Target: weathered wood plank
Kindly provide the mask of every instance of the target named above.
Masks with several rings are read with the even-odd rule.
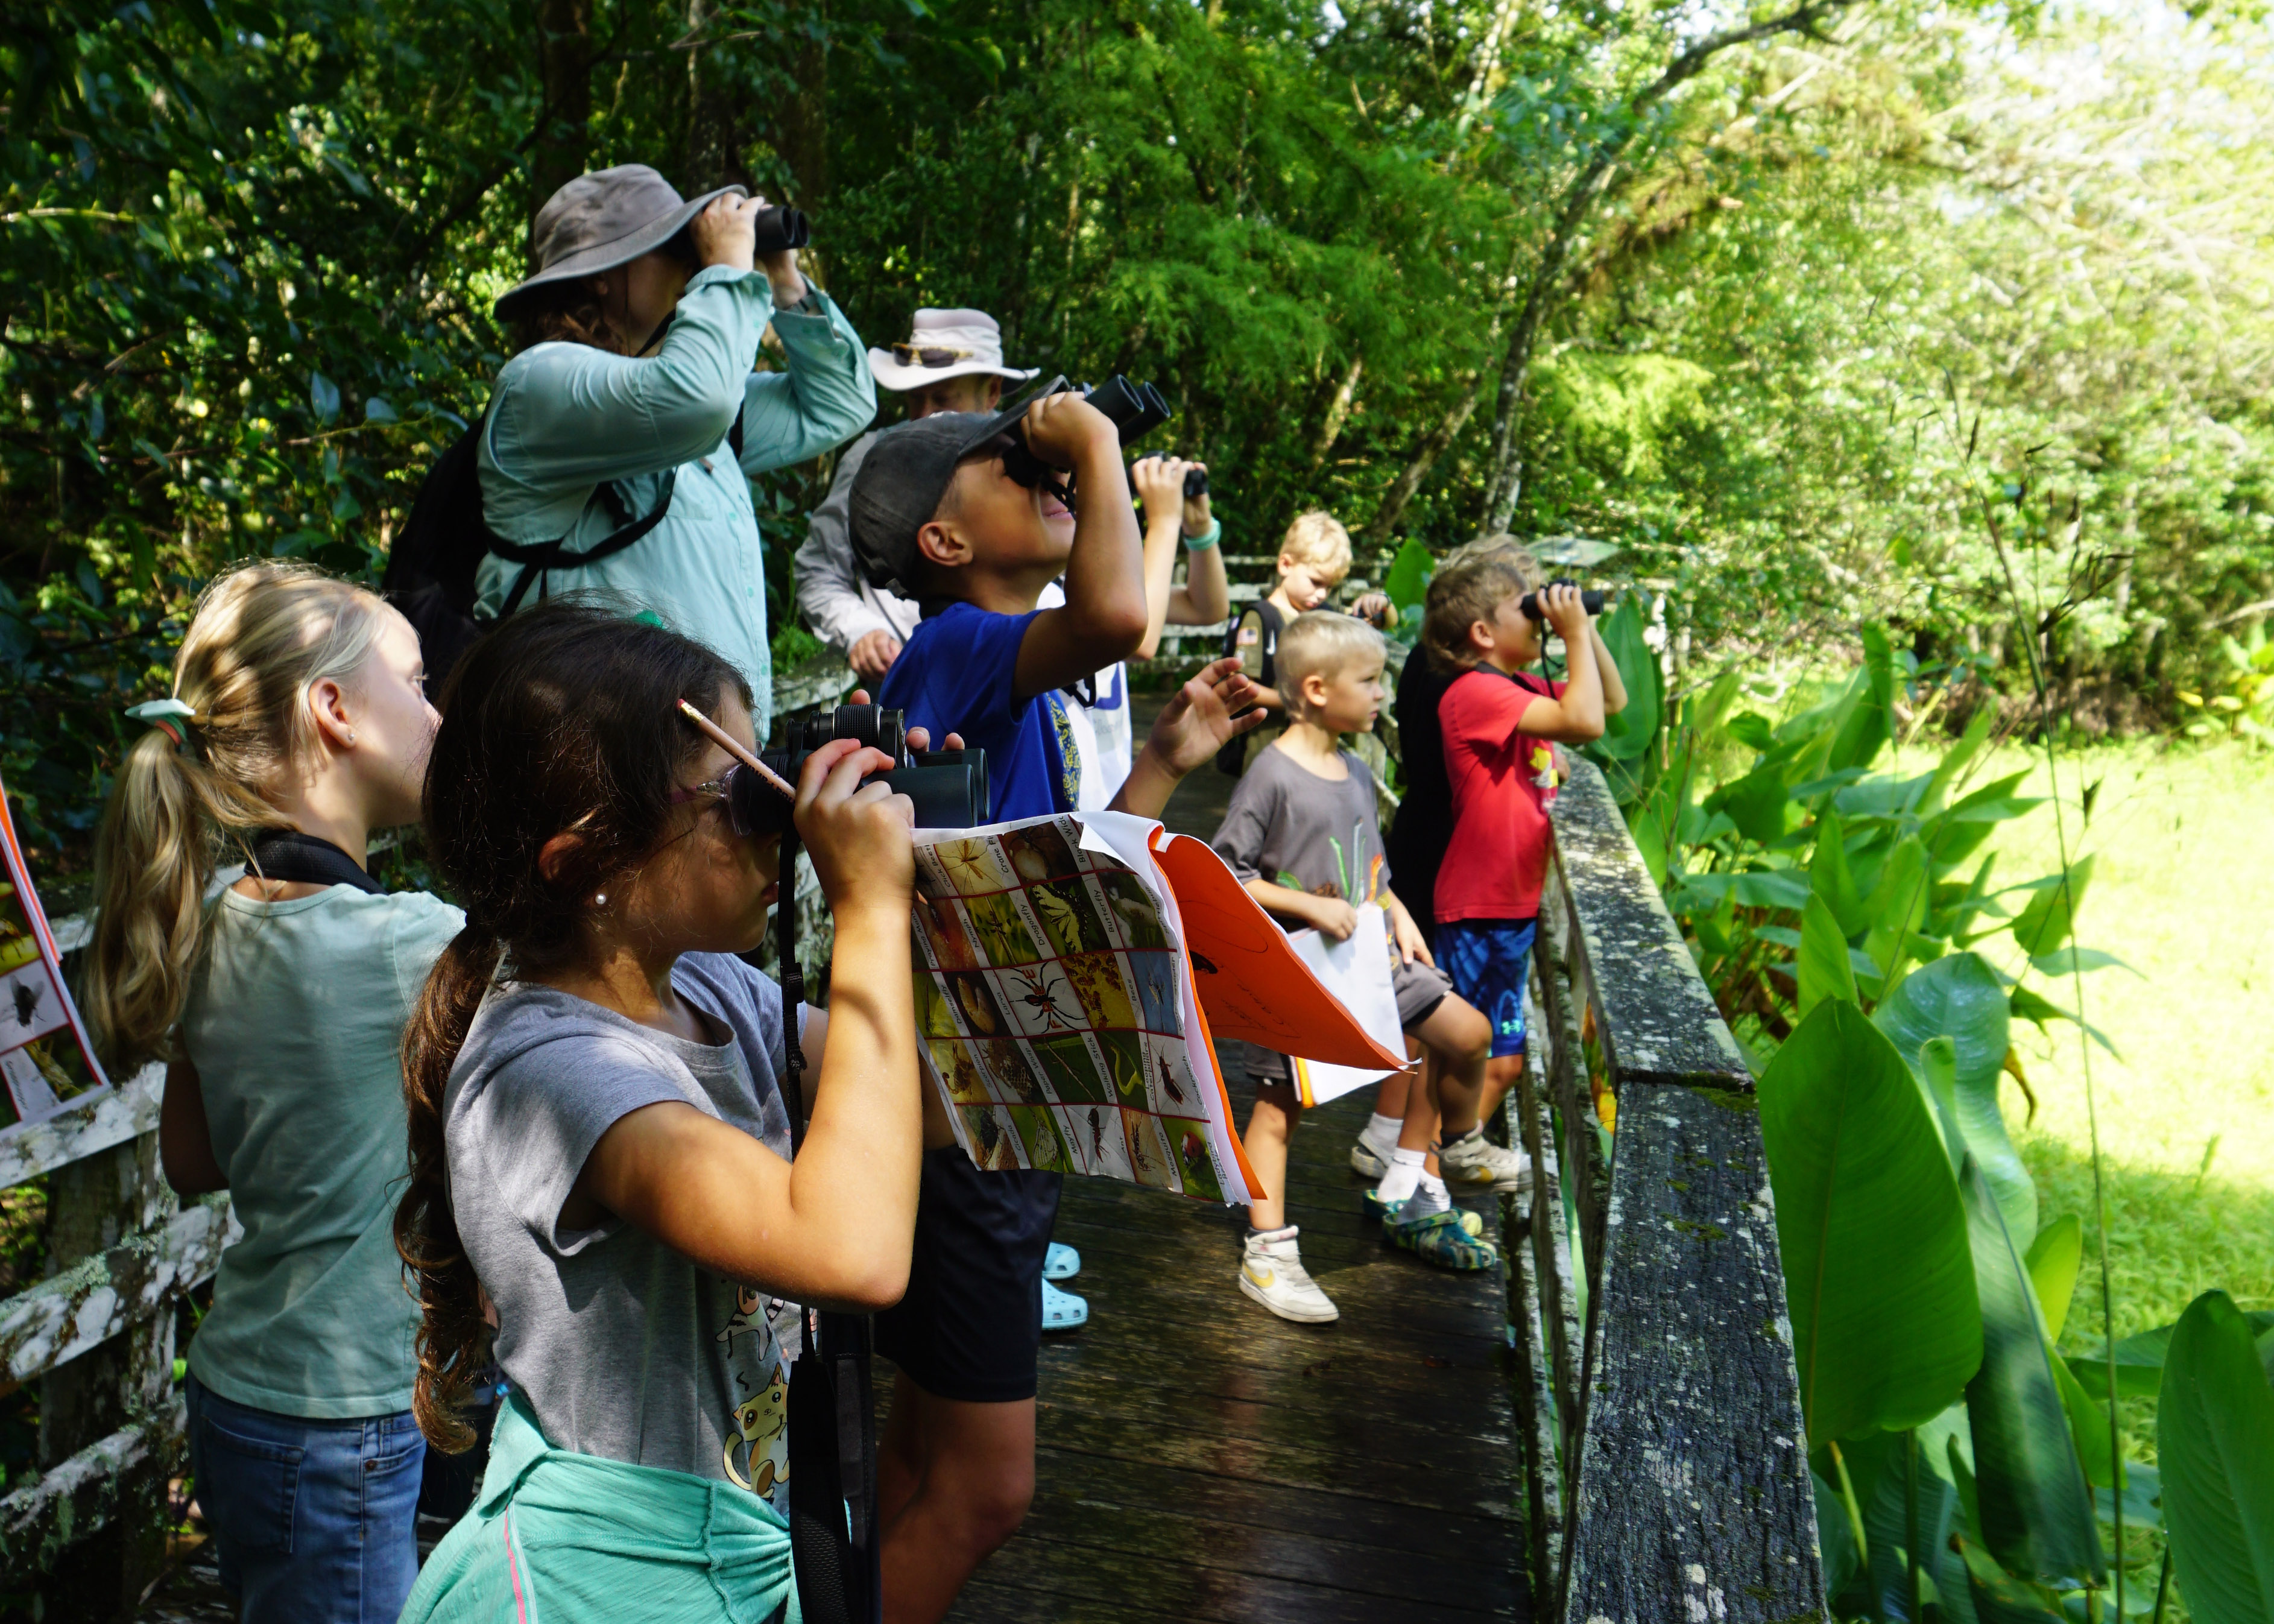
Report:
[[[1560,1420],[1543,1334],[1537,1275],[1530,1244],[1531,1205],[1510,1198],[1504,1201],[1503,1252],[1506,1262],[1511,1388],[1517,1413],[1526,1504],[1526,1560],[1530,1593],[1535,1611],[1543,1613],[1560,1577],[1563,1537],[1564,1488],[1558,1438]]]
[[[165,1067],[154,1063],[94,1099],[0,1139],[0,1189],[10,1188],[45,1173],[132,1140],[157,1126]]]
[[[1507,1096],[1525,1149],[1532,1164],[1534,1183],[1529,1230],[1531,1275],[1537,1296],[1542,1350],[1554,1390],[1565,1458],[1569,1460],[1579,1413],[1584,1352],[1577,1284],[1574,1279],[1557,1139],[1548,1100],[1543,1061],[1536,1046],[1529,1050],[1516,1088]]]
[[[0,1571],[18,1577],[49,1568],[64,1548],[108,1526],[118,1514],[120,1484],[137,1475],[133,1470],[147,1463],[169,1465],[180,1457],[185,1425],[183,1402],[177,1394],[144,1419],[106,1436],[69,1457],[37,1479],[0,1499]]]
[[[1660,1086],[1627,1099],[1619,1117],[1608,1237],[1599,1289],[1600,1345],[1577,1461],[1565,1619],[1645,1624],[1686,1616],[1737,1624],[1824,1617],[1822,1575],[1767,1171],[1752,1097],[1717,1086]]]
[[[59,1367],[150,1316],[214,1273],[222,1250],[242,1232],[236,1227],[225,1196],[208,1197],[176,1215],[162,1229],[139,1232],[0,1304],[0,1376],[19,1383]]]
[[[1580,760],[1553,808],[1556,869],[1573,902],[1582,933],[1585,959],[1602,1019],[1599,1032],[1616,1086],[1670,1083],[1751,1090],[1751,1076],[1653,883],[1598,769]]]

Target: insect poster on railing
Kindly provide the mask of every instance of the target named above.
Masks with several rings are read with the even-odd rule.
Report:
[[[1038,819],[925,838],[916,847],[916,1010],[926,1069],[946,1105],[960,1143],[983,1169],[1032,1169],[1111,1177],[1203,1199],[1246,1203],[1255,1195],[1213,1049],[1210,1022],[1223,1036],[1256,1037],[1247,1004],[1269,1007],[1274,1036],[1353,1064],[1374,1057],[1375,1045],[1319,984],[1213,853],[1147,820],[1111,813]],[[1221,961],[1240,966],[1238,996],[1217,996]]]
[[[0,1134],[54,1115],[108,1084],[79,1013],[65,988],[54,938],[30,880],[28,867],[7,810],[4,786],[0,786],[0,853],[4,853],[4,869],[0,869],[0,1078],[4,1078],[4,1094],[0,1094]]]

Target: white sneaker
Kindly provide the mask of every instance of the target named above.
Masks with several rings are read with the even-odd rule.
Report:
[[[1367,1130],[1362,1129],[1350,1151],[1350,1162],[1354,1171],[1372,1182],[1378,1182],[1388,1171],[1390,1155],[1397,1145],[1394,1136],[1386,1144],[1369,1138]]]
[[[1237,1283],[1245,1294],[1282,1319],[1300,1323],[1328,1323],[1338,1320],[1339,1310],[1309,1276],[1299,1258],[1296,1229],[1291,1228],[1272,1238],[1252,1237],[1246,1241]]]
[[[1435,1146],[1442,1178],[1451,1189],[1468,1192],[1520,1193],[1531,1189],[1533,1173],[1528,1157],[1522,1150],[1500,1147],[1487,1139],[1480,1125],[1460,1138]]]

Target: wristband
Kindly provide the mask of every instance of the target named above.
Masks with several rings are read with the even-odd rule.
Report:
[[[1220,540],[1222,533],[1221,521],[1211,515],[1208,530],[1198,537],[1183,537],[1183,544],[1187,551],[1196,553],[1215,547]]]

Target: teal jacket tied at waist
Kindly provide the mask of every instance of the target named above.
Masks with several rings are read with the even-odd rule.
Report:
[[[478,458],[486,524],[505,541],[527,545],[567,537],[570,552],[589,548],[619,527],[609,504],[592,500],[602,484],[621,485],[635,518],[653,511],[668,475],[677,470],[668,512],[658,526],[624,550],[585,566],[549,572],[523,598],[592,588],[614,592],[724,655],[750,683],[757,737],[771,729],[771,675],[762,544],[747,477],[820,455],[858,434],[875,416],[875,389],[862,342],[827,297],[814,289],[798,307],[777,311],[764,274],[712,266],[692,278],[659,347],[650,356],[629,358],[575,342],[542,342],[513,357],[501,372]],[[495,617],[522,567],[491,555],[478,572],[478,617]],[[788,358],[786,372],[752,372],[760,337],[770,320]],[[739,465],[726,440],[738,412],[744,425]]]
[[[789,1529],[766,1500],[731,1483],[553,1449],[522,1399],[510,1394],[501,1400],[486,1473],[474,1506],[433,1550],[400,1617],[400,1624],[794,1624],[802,1617],[794,1585]]]

